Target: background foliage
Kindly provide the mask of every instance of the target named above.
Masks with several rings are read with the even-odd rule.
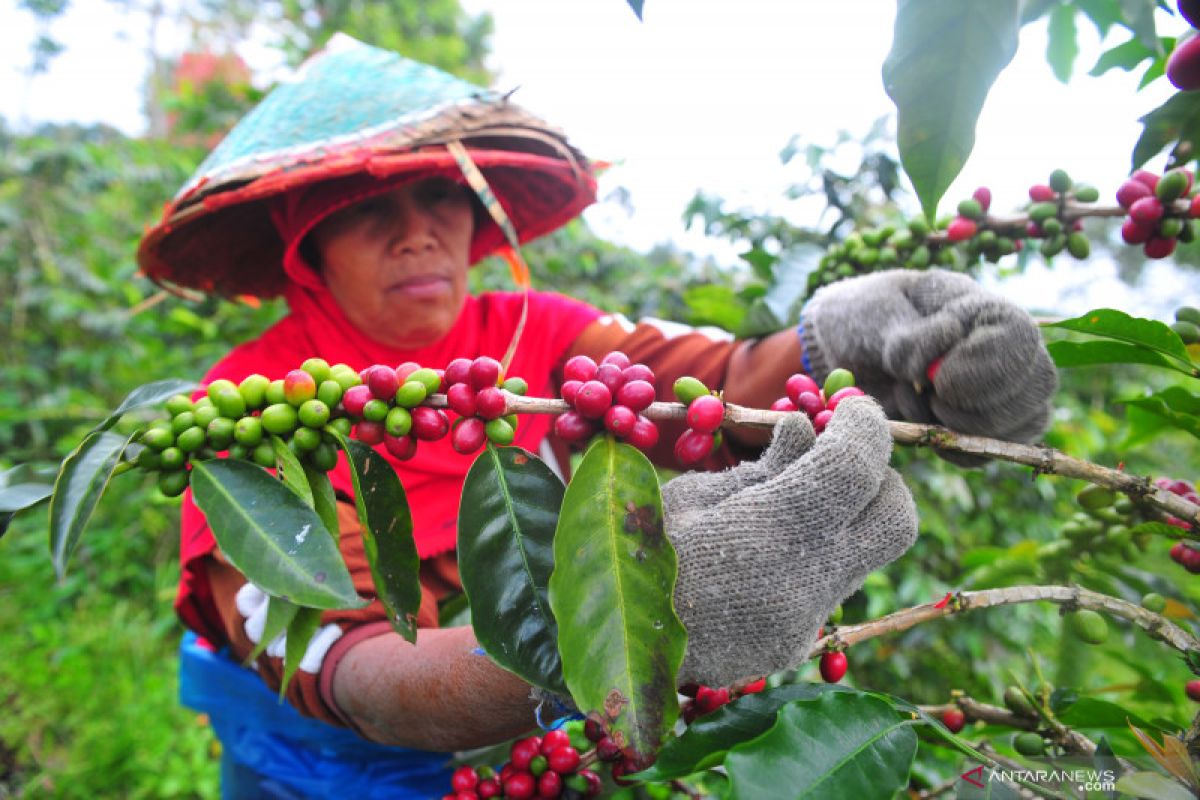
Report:
[[[254,336],[282,313],[281,306],[165,298],[137,274],[132,256],[142,229],[190,172],[208,145],[258,94],[236,69],[216,80],[179,77],[177,60],[158,57],[146,89],[153,135],[135,140],[103,128],[50,127],[28,133],[0,129],[0,349],[7,356],[0,388],[0,469],[26,462],[53,464],[132,387],[153,378],[198,376],[234,343]],[[45,548],[45,520],[39,512],[19,517],[0,541],[0,694],[7,713],[0,717],[0,796],[216,797],[216,745],[203,720],[177,704],[174,671],[179,626],[169,608],[177,579],[177,505],[127,477],[114,482],[64,582],[57,585]],[[721,198],[699,195],[684,212],[696,224],[739,245],[744,265],[725,269],[664,247],[643,254],[600,240],[578,221],[527,249],[537,282],[632,317],[654,315],[750,332],[778,327],[795,316],[805,279],[827,246],[855,230],[895,222],[921,204],[902,188],[893,122],[883,119],[873,130],[828,145],[795,140],[784,147],[783,162],[801,171],[788,196],[800,204],[818,199],[827,210],[804,225],[790,217],[727,208]],[[876,574],[845,609],[852,623],[935,598],[952,589],[1071,581],[1134,601],[1149,587],[1174,600],[1167,613],[1195,633],[1196,582],[1166,559],[1166,543],[1155,539],[1133,552],[1080,547],[1059,560],[1044,559],[1045,547],[1060,541],[1080,486],[1003,463],[965,472],[923,451],[898,451],[896,459],[921,508],[921,539],[907,556]],[[850,681],[861,688],[895,690],[916,703],[946,703],[952,688],[998,704],[1005,684],[1045,682],[1117,702],[1144,717],[1185,725],[1194,711],[1179,689],[1190,673],[1175,655],[1121,624],[1103,647],[1088,647],[1064,634],[1055,609],[1024,604],[914,629],[853,648]],[[197,52],[227,54],[256,21],[272,21],[280,47],[294,64],[338,29],[484,82],[488,17],[468,18],[453,0],[433,3],[288,2],[277,3],[208,2],[180,7],[195,23]],[[1050,444],[1081,458],[1143,474],[1196,479],[1197,441],[1179,432],[1136,438],[1126,409],[1112,399],[1167,385],[1149,369],[1120,368],[1065,370]],[[1171,44],[1147,30],[1138,2],[1026,3],[1027,15],[1053,14],[1050,64],[1061,79],[1070,77],[1074,19],[1130,27],[1130,43],[1094,67],[1159,70]],[[932,741],[922,745],[915,777],[933,784],[957,772],[957,756]],[[485,264],[472,275],[475,289],[508,286],[504,266]],[[1119,257],[1133,279],[1142,261],[1114,244],[1112,255],[1097,247],[1092,258]],[[839,148],[855,148],[860,155],[855,171],[831,167]],[[34,46],[34,67],[55,52],[48,37]],[[1195,246],[1179,251],[1182,268],[1198,262]],[[50,17],[63,6],[29,3]],[[1021,259],[992,270],[1020,270]]]

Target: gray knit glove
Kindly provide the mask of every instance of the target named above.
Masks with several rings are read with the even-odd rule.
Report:
[[[937,422],[954,430],[1022,442],[1033,441],[1049,427],[1051,398],[1057,387],[1057,375],[1038,328],[1027,313],[1009,301],[986,292],[966,276],[939,270],[920,271],[892,270],[840,281],[818,291],[801,311],[802,341],[815,378],[820,382],[836,366],[852,370],[860,387],[881,402],[888,414],[917,422]],[[940,368],[931,384],[926,371],[940,357]]]
[[[805,414],[796,413],[776,427],[772,443],[761,459],[718,473],[686,473],[663,486],[665,526],[679,557],[679,576],[673,600],[690,638],[679,682],[726,685],[798,666],[814,642],[818,629],[839,603],[860,587],[868,574],[902,555],[916,539],[917,519],[911,496],[896,472],[887,467],[892,443],[881,407],[869,398],[850,398],[839,405],[825,431],[817,438]]]

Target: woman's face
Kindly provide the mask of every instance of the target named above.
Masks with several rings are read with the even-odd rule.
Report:
[[[406,349],[424,347],[444,337],[458,317],[466,297],[470,247],[474,225],[474,212],[468,189],[448,179],[434,178],[411,183],[338,212],[318,224],[310,235],[320,257],[320,269],[329,291],[352,324],[361,332],[386,345]]]

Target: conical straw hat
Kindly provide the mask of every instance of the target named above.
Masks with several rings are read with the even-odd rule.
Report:
[[[407,174],[458,176],[459,170],[445,143],[458,140],[468,149],[523,241],[548,233],[571,219],[595,199],[595,180],[590,163],[562,134],[496,92],[476,86],[437,69],[338,34],[323,51],[306,61],[293,79],[278,86],[228,134],[164,210],[162,220],[145,234],[137,256],[143,272],[160,284],[231,296],[245,294],[267,297],[281,294],[287,281],[282,266],[284,244],[270,218],[269,203],[281,193],[320,182],[353,181],[360,184],[364,175],[386,180]],[[504,244],[499,228],[485,220],[477,229],[471,252],[473,262]]]

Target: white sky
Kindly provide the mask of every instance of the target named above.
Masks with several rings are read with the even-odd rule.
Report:
[[[490,10],[495,18],[492,64],[499,88],[520,87],[515,99],[569,132],[589,156],[620,162],[603,180],[602,191],[625,186],[638,212],[630,218],[614,205],[602,204],[588,212],[588,220],[603,236],[641,248],[666,240],[729,260],[731,250],[683,230],[680,213],[697,188],[726,197],[733,206],[781,209],[781,192],[790,180],[777,155],[794,132],[817,144],[831,145],[840,129],[859,136],[894,107],[883,92],[880,69],[891,42],[894,0],[645,0],[645,20],[640,24],[623,0],[462,0],[468,11]],[[1098,186],[1107,200],[1128,170],[1129,154],[1140,130],[1137,118],[1166,99],[1172,89],[1164,82],[1138,94],[1135,77],[1116,70],[1099,79],[1085,76],[1101,49],[1094,27],[1080,19],[1081,54],[1075,79],[1066,88],[1055,80],[1044,60],[1045,25],[1025,28],[1017,58],[1000,76],[984,108],[974,154],[943,202],[944,210],[982,184],[992,186],[995,210],[1013,210],[1026,199],[1025,189],[1060,165],[1078,179]],[[106,121],[134,134],[141,130],[140,90],[147,34],[106,0],[75,0],[52,32],[68,45],[48,75],[29,81],[20,74],[34,29],[30,15],[16,10],[15,0],[0,0],[0,111],[12,125],[44,120]],[[1093,264],[1086,269],[1032,269],[1026,277],[1006,282],[1005,293],[1072,312],[1106,304],[1158,316],[1195,290],[1174,270],[1159,267],[1135,294],[1117,284],[1110,265]],[[1161,33],[1175,36],[1187,27],[1182,20],[1162,15]],[[1117,44],[1127,36],[1116,30],[1105,44]],[[248,53],[251,64],[263,64],[264,54]],[[169,47],[170,31],[159,31]]]

